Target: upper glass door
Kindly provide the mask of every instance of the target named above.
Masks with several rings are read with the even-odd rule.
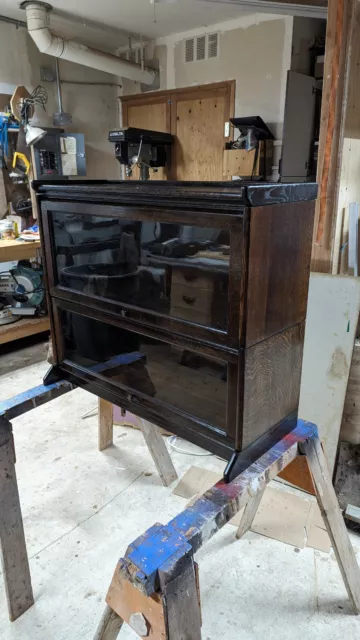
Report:
[[[230,243],[230,229],[165,222],[126,219],[122,217],[60,212],[55,210],[50,213],[55,257],[55,284],[89,295],[103,298],[201,325],[224,332],[228,330]]]

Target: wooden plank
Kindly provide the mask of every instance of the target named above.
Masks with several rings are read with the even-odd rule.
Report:
[[[139,421],[142,432],[148,448],[164,486],[169,486],[178,476],[163,438],[159,432],[158,428],[151,423],[141,418]]]
[[[346,100],[344,135],[342,150],[341,170],[339,180],[339,193],[338,208],[336,214],[336,225],[335,240],[332,263],[332,273],[338,273],[340,264],[340,273],[348,273],[347,266],[347,250],[342,250],[340,256],[340,247],[344,247],[348,239],[348,215],[347,210],[351,202],[360,202],[360,185],[358,180],[360,160],[360,44],[358,36],[360,25],[360,1],[355,0],[351,27],[349,53],[348,90]]]
[[[10,620],[14,621],[32,606],[34,602],[31,583],[31,579],[27,552],[15,469],[15,455],[11,425],[6,419],[0,417],[0,541],[2,564]]]
[[[35,318],[29,319],[25,318],[17,321],[14,323],[0,326],[0,345],[3,344],[32,335],[50,330],[50,323],[48,317],[42,317],[40,318]]]
[[[243,515],[239,526],[236,534],[236,538],[239,539],[250,529],[265,491],[264,489],[257,492],[253,498],[249,501],[245,507]]]
[[[99,451],[102,451],[113,445],[113,404],[99,397],[98,404],[98,447]]]
[[[340,509],[333,486],[322,448],[318,437],[305,442],[302,446],[306,454],[316,490],[319,507],[331,541],[348,594],[350,600],[355,614],[360,614],[360,572],[355,555]]]
[[[0,262],[14,261],[35,258],[37,254],[37,251],[41,250],[41,245],[40,241],[36,241],[30,242],[15,240],[0,240]]]
[[[317,178],[320,190],[317,205],[313,240],[312,271],[330,272],[332,267],[333,245],[334,245],[338,202],[339,196],[339,179],[341,167],[345,121],[345,108],[349,74],[350,27],[352,0],[329,0],[326,39],[324,74]]]
[[[299,409],[299,417],[311,420],[317,424],[331,474],[334,468],[343,411],[357,324],[360,308],[360,280],[343,276],[335,276],[327,274],[311,274],[308,303]]]
[[[107,605],[104,612],[93,640],[116,640],[120,631],[124,621],[120,618],[116,612],[112,610],[110,606]]]

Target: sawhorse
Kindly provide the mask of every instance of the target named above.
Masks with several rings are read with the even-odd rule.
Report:
[[[45,403],[70,391],[73,387],[70,383],[62,381],[48,386],[40,385],[8,400],[0,403],[0,541],[2,565],[10,620],[14,621],[30,608],[34,602],[31,581],[17,482],[15,467],[15,451],[11,420]]]
[[[139,636],[151,640],[201,640],[201,610],[197,569],[194,557],[196,551],[245,506],[237,537],[242,536],[250,527],[267,484],[298,455],[306,455],[314,483],[318,502],[340,569],[355,614],[360,613],[360,572],[332,484],[316,426],[299,419],[296,426],[264,453],[254,460],[229,484],[222,480],[166,525],[156,524],[129,546],[125,556],[117,565],[106,599],[107,605],[94,640],[115,640],[124,622],[130,625]]]
[[[168,486],[178,477],[172,461],[163,438],[158,427],[148,421],[139,418],[139,424],[140,428],[161,480],[164,486]],[[101,452],[113,444],[113,415],[114,405],[106,400],[99,398],[98,405],[98,447]]]
[[[40,385],[0,403],[0,547],[10,621],[14,621],[30,608],[34,602],[29,567],[18,489],[15,467],[15,451],[11,420],[72,390],[76,386],[66,381],[61,381],[46,385]],[[145,440],[164,485],[168,485],[178,477],[165,444],[156,426],[142,419],[141,426]],[[99,416],[99,449],[103,451],[103,436],[106,429],[110,430],[110,419],[112,435],[112,406],[108,402],[105,406],[108,412]],[[107,440],[106,446],[112,445],[112,436],[111,441]],[[108,421],[107,426],[103,421],[106,417]],[[111,418],[109,412],[109,405],[111,409]]]

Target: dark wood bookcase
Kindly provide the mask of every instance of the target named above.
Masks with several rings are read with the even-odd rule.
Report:
[[[80,386],[229,460],[233,451],[241,451],[268,434],[288,417],[296,415],[299,395],[315,203],[318,188],[314,183],[276,184],[249,182],[204,183],[154,182],[59,181],[34,184],[40,203],[42,235],[49,309],[56,363],[45,381],[67,376]]]

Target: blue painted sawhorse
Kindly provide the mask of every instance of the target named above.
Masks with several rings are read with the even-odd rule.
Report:
[[[201,640],[201,610],[197,569],[194,556],[197,550],[245,506],[237,536],[241,536],[249,529],[267,484],[298,455],[306,455],[314,483],[318,502],[344,581],[355,614],[360,613],[360,572],[332,484],[316,426],[298,419],[296,426],[267,451],[248,464],[234,480],[227,484],[222,480],[166,525],[156,524],[129,546],[125,556],[117,565],[106,599],[107,605],[94,640],[115,640],[124,622],[130,625],[139,637],[151,640]]]
[[[1,555],[10,620],[14,621],[34,603],[19,497],[15,468],[15,451],[11,420],[64,394],[75,388],[73,384],[67,381],[62,380],[48,385],[40,385],[0,403],[0,541]],[[141,428],[144,438],[163,483],[166,487],[178,477],[165,443],[156,426],[141,419]],[[99,417],[99,450],[102,450],[113,443],[107,440],[106,447],[100,445],[103,441],[102,434],[103,427],[101,413]],[[111,407],[111,432],[112,434],[112,405],[104,401],[100,401]]]
[[[0,402],[0,539],[1,555],[10,620],[14,621],[32,606],[34,602],[29,567],[15,468],[15,451],[11,420],[34,408],[39,406],[70,391],[74,386],[68,382],[62,381],[47,386],[41,385],[16,396],[4,402]]]

